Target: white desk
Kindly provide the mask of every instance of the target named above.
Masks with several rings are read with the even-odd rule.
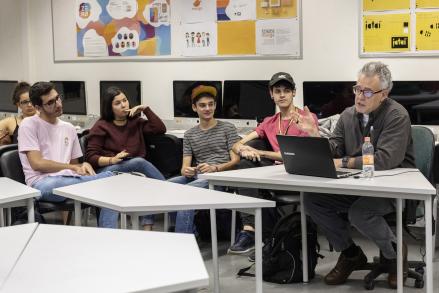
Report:
[[[34,212],[34,197],[40,196],[40,191],[36,189],[30,187],[6,177],[0,177],[0,226],[4,226],[3,219],[3,208],[13,207],[27,205],[28,213],[28,222],[31,223],[35,221]]]
[[[187,234],[136,231],[52,225],[38,225],[38,227],[6,280],[0,288],[0,292],[31,292],[35,293],[66,292],[170,292],[189,290],[207,286],[209,278],[194,236]],[[12,246],[12,242],[2,241],[2,244]],[[19,225],[11,228],[20,229]]]
[[[246,208],[255,210],[256,218],[256,248],[262,249],[261,225],[261,207],[274,207],[275,203],[270,201],[205,189],[125,174],[83,183],[54,189],[55,194],[75,200],[75,225],[80,225],[80,202],[116,210],[122,213],[133,213],[137,216],[149,212],[159,212],[198,209],[209,209],[211,219],[212,249],[214,276],[214,291],[219,293],[219,274],[215,209],[229,209]],[[257,274],[257,292],[262,292],[262,273]],[[138,224],[137,220],[134,226]]]
[[[272,166],[205,174],[200,174],[199,178],[208,179],[210,186],[218,185],[223,186],[248,187],[267,189],[301,191],[302,234],[304,282],[308,281],[306,233],[305,216],[303,208],[303,192],[313,192],[333,194],[344,194],[364,196],[395,198],[397,202],[397,233],[398,243],[397,247],[398,253],[398,292],[401,293],[403,289],[402,276],[402,234],[402,199],[410,199],[421,200],[425,202],[426,236],[426,283],[427,293],[433,293],[433,263],[432,232],[432,195],[436,194],[436,190],[417,169],[397,169],[386,171],[376,171],[373,180],[348,178],[342,179],[333,179],[287,174],[283,165]],[[376,177],[382,175],[387,175],[400,173],[406,171],[412,172],[388,177]],[[262,255],[256,251],[256,260],[261,259]]]
[[[7,278],[17,262],[38,225],[37,223],[32,223],[23,225],[0,228],[0,289]]]

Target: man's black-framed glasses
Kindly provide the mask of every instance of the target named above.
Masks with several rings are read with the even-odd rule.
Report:
[[[63,100],[63,96],[60,94],[58,94],[58,95],[44,104],[42,105],[44,106],[53,107],[57,101],[58,101],[62,102]]]
[[[358,85],[354,85],[356,86],[353,86],[353,92],[356,96],[357,95],[363,94],[364,96],[365,97],[369,99],[370,98],[374,95],[381,92],[385,90],[386,89],[377,90],[379,91],[374,91],[370,89],[366,88],[364,89],[360,89],[362,88]]]

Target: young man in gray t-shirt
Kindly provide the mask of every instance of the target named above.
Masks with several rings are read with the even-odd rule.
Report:
[[[191,98],[193,111],[197,113],[201,123],[185,132],[183,143],[183,161],[181,171],[181,176],[170,179],[170,182],[189,185],[204,188],[208,188],[208,184],[207,180],[197,178],[197,173],[206,173],[223,171],[231,169],[240,161],[239,156],[232,151],[233,145],[240,140],[234,125],[230,123],[216,120],[214,116],[216,105],[217,90],[214,86],[200,85],[192,90]],[[192,233],[196,230],[193,223],[194,217],[194,210],[177,212],[175,232],[186,233]]]

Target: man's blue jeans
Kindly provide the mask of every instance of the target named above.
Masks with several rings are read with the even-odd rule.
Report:
[[[114,175],[110,172],[104,172],[99,174],[91,176],[80,176],[76,177],[70,176],[49,176],[42,179],[33,184],[33,188],[40,190],[41,196],[36,199],[41,200],[52,202],[62,202],[66,200],[66,198],[53,194],[52,191],[55,188],[67,186],[90,181],[98,179],[105,178]],[[118,220],[118,212],[110,209],[105,208],[101,208],[99,219],[99,226],[107,228],[117,228]]]
[[[141,157],[138,157],[127,160],[125,160],[117,164],[112,165],[101,168],[97,170],[97,173],[112,171],[125,172],[139,172],[143,174],[149,178],[161,180],[165,180],[165,178],[157,168],[153,164]],[[151,215],[141,217],[140,225],[152,225],[154,222],[154,217],[155,216]]]
[[[175,228],[175,232],[182,233],[192,233],[197,234],[196,228],[194,224],[194,220],[195,210],[186,210],[182,211],[177,211],[176,216],[175,222],[176,222]],[[170,182],[181,184],[188,184],[186,185],[208,189],[208,181],[204,179],[197,179],[196,177],[190,178],[183,176],[179,176],[167,180]],[[224,187],[219,186],[215,186],[215,190],[224,190]]]

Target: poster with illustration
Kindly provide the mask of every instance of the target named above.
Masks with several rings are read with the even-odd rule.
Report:
[[[76,0],[76,21],[77,43],[77,53],[78,57],[135,56],[148,56],[171,55],[170,7],[169,0],[146,0],[142,1],[134,0]]]
[[[218,21],[228,21],[249,20],[256,20],[256,4],[255,0],[217,0],[217,17]]]
[[[211,56],[217,54],[217,27],[215,22],[205,22],[203,23],[187,24],[183,24],[180,32],[182,48],[182,56]]]
[[[179,16],[178,18],[181,23],[195,23],[216,21],[216,0],[177,0],[173,2],[174,9]]]

